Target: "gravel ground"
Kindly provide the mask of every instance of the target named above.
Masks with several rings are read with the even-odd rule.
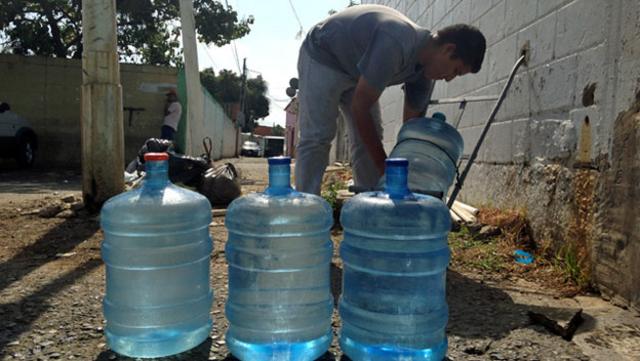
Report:
[[[69,211],[50,218],[41,217],[37,211],[55,204],[67,204],[64,209],[77,202],[79,195],[79,175],[73,172],[61,174],[5,171],[0,186],[0,314],[0,360],[131,360],[109,351],[105,343],[101,305],[104,288],[104,267],[101,261],[99,247],[102,236],[97,218],[78,212]],[[613,306],[597,297],[584,295],[564,299],[557,291],[523,279],[451,269],[448,274],[448,298],[450,313],[448,331],[450,360],[640,360],[640,316],[636,313]],[[227,237],[223,217],[215,217],[210,228],[214,241],[214,251],[211,258],[212,281],[215,297],[212,313],[215,324],[209,340],[193,350],[163,360],[234,360],[225,347],[224,334],[227,327],[223,306],[227,297],[227,268],[224,256],[224,243]],[[567,341],[530,322],[526,312],[534,311],[560,321],[567,321],[578,309],[582,309],[586,320],[572,341]],[[243,192],[262,190],[266,184],[266,162],[262,159],[233,159],[242,171]],[[332,272],[334,294],[339,294],[341,263],[335,256]],[[348,360],[340,354],[336,336],[330,350],[320,360]],[[342,233],[335,231],[333,237],[336,248]],[[340,325],[334,313],[334,333]]]

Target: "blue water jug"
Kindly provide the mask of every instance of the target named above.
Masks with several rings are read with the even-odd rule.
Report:
[[[405,122],[398,134],[396,145],[390,154],[388,158],[406,158],[409,162],[409,189],[415,192],[439,192],[446,195],[456,176],[457,163],[463,151],[463,140],[459,132],[446,122],[446,117],[441,113],[434,113],[433,118],[415,118]],[[378,185],[380,188],[384,187],[385,182],[383,176]]]
[[[104,240],[102,244],[102,257],[106,265],[106,292],[103,304],[106,323],[105,333],[109,347],[117,353],[132,357],[162,357],[185,351],[198,345],[208,337],[212,324],[209,314],[213,295],[210,287],[209,268],[212,245],[208,227],[211,221],[211,209],[208,200],[203,196],[173,185],[168,178],[168,155],[164,153],[146,153],[145,158],[145,178],[140,188],[115,196],[104,204],[101,214],[101,225],[104,232]]]
[[[447,237],[451,223],[448,209],[441,200],[431,196],[411,193],[407,186],[407,173],[408,163],[406,159],[386,159],[386,191],[361,193],[346,202],[341,211],[341,223],[344,229],[344,238],[339,249],[343,262],[343,292],[338,306],[342,322],[340,344],[343,352],[353,360],[382,361],[398,360],[409,361],[439,361],[444,358],[447,348],[445,330],[448,318],[448,308],[445,296],[446,271],[450,254],[447,241]]]
[[[226,336],[227,346],[232,354],[243,361],[297,361],[314,360],[327,351],[332,339],[331,322],[333,304],[330,289],[330,263],[332,255],[332,243],[330,239],[330,229],[333,223],[332,210],[328,203],[318,196],[294,191],[290,185],[290,158],[286,157],[269,158],[269,185],[263,193],[253,193],[234,200],[228,208],[225,223],[229,235],[225,252],[229,267],[229,293],[226,309],[229,326]]]

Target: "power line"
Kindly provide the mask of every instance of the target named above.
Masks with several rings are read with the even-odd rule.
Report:
[[[205,49],[204,50],[205,53],[213,65],[214,69],[214,70],[218,68],[217,64],[215,62],[209,53],[209,49],[207,45],[206,47],[206,44],[202,44],[200,43],[198,44],[204,46]]]
[[[292,0],[288,0],[291,8],[298,23],[300,27],[300,29],[298,33],[296,34],[296,38],[297,38],[301,37],[304,31],[304,28],[300,19],[294,6],[292,2]]]

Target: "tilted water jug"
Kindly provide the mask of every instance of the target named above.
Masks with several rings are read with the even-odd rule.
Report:
[[[297,361],[314,360],[326,352],[331,342],[331,320],[333,304],[330,289],[330,263],[332,255],[330,232],[333,220],[331,207],[321,197],[294,191],[290,185],[290,159],[286,157],[269,158],[269,185],[263,193],[253,193],[233,201],[228,208],[225,223],[229,235],[225,252],[229,267],[229,295],[226,307],[229,328],[226,336],[228,348],[234,356],[244,361],[259,361],[266,360]]]
[[[457,163],[463,151],[463,140],[459,132],[453,127],[445,122],[446,118],[443,113],[435,113],[432,118],[415,118],[406,122],[399,131],[396,144],[388,158],[406,158],[409,162],[409,173],[408,180],[409,188],[414,192],[440,192],[445,195],[455,179]],[[383,176],[378,185],[381,189],[385,183]]]
[[[106,265],[106,292],[103,303],[106,326],[105,332],[109,347],[115,352],[132,357],[157,357],[175,354],[197,346],[208,337],[212,324],[209,314],[213,295],[210,287],[209,268],[212,245],[208,227],[211,221],[211,209],[208,200],[203,196],[173,185],[168,178],[168,155],[164,153],[146,153],[145,158],[145,178],[140,188],[115,196],[104,204],[101,214],[101,225],[104,232],[104,240],[102,244],[102,257]]]
[[[408,163],[406,159],[386,159],[386,191],[361,193],[352,198],[343,206],[340,219],[344,230],[344,237],[339,251],[343,261],[343,291],[339,305],[339,310],[342,321],[340,344],[344,353],[354,360],[381,361],[399,360],[408,361],[439,361],[444,358],[447,348],[445,330],[448,318],[448,309],[445,296],[446,270],[450,254],[447,241],[447,237],[451,223],[448,209],[441,200],[431,196],[411,193],[407,186],[407,171]]]

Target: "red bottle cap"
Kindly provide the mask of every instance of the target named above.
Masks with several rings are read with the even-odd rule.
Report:
[[[151,152],[144,154],[144,158],[145,162],[148,161],[165,161],[169,159],[169,157],[168,153],[164,152]]]

